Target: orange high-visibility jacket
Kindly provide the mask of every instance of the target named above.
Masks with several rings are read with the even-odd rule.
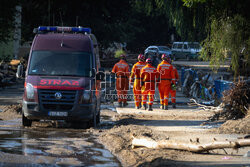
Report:
[[[155,67],[149,64],[147,64],[147,65],[143,67],[141,71],[141,76],[140,74],[142,82],[144,82],[145,86],[145,90],[149,90],[154,91],[155,89],[155,84],[159,76]]]
[[[121,60],[119,62],[115,64],[112,70],[112,73],[116,73],[116,76],[119,77],[119,76],[124,77],[122,76],[129,78],[129,65],[125,62],[127,61]]]
[[[135,78],[136,79],[140,79],[140,77],[141,69],[147,64],[144,62],[138,61],[140,62],[138,62],[135,64],[134,65],[132,68],[131,73],[131,79]]]
[[[172,80],[175,80],[175,74],[173,68],[173,66],[166,61],[164,60],[158,65],[157,70],[160,74],[160,79],[163,80],[168,80],[172,82]]]

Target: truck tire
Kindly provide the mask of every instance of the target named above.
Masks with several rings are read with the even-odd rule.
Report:
[[[97,120],[96,116],[97,118],[96,113],[95,114],[94,112],[93,117],[90,121],[89,119],[89,129],[91,127],[95,128],[97,124]]]
[[[72,128],[79,129],[84,129],[88,128],[88,122],[84,121],[71,121],[67,122],[70,123]]]
[[[25,118],[24,114],[22,114],[22,125],[25,127],[30,127],[32,124],[32,120],[29,120],[26,116]]]

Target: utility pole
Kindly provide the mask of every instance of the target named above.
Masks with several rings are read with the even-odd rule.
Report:
[[[21,15],[22,7],[20,6],[16,6],[15,19],[15,23],[14,38],[13,51],[14,49],[14,58],[17,59],[18,59],[18,55],[20,46],[21,36]]]
[[[76,16],[76,28],[78,25],[78,18],[80,17]]]

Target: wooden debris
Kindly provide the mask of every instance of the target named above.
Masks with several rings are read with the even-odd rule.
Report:
[[[210,150],[218,149],[233,148],[238,148],[243,147],[250,146],[250,139],[239,139],[235,141],[214,141],[210,143],[203,144],[191,142],[191,143],[178,142],[174,141],[166,140],[156,141],[150,138],[146,138],[144,137],[142,138],[133,138],[132,141],[132,148],[139,147],[145,147],[155,149],[172,149],[188,151],[197,153],[206,152]]]
[[[230,89],[226,91],[222,94],[225,96],[222,98],[223,104],[226,104],[223,106],[223,110],[216,112],[215,113],[210,119],[212,121],[221,119],[228,120],[234,120],[244,118],[247,114],[248,108],[249,110],[250,102],[249,98],[250,96],[250,90],[249,83],[244,82],[239,79],[239,81],[234,83],[234,86]]]
[[[20,62],[20,60],[13,60],[9,63],[5,62],[0,62],[0,88],[4,88],[5,87],[10,86],[16,83],[16,75],[17,67]]]
[[[199,104],[195,99],[189,99],[193,102],[188,104],[193,105],[195,105],[206,111],[213,111],[216,112],[224,110],[223,109],[224,104],[222,103],[218,106],[217,107],[204,105],[203,104]]]

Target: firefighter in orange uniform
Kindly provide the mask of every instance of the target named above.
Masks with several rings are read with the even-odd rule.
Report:
[[[147,64],[141,70],[141,83],[142,87],[141,90],[142,94],[142,98],[143,106],[146,111],[147,107],[147,104],[146,104],[148,96],[149,96],[149,103],[148,101],[149,109],[147,110],[151,111],[153,110],[152,107],[154,98],[155,90],[155,85],[158,78],[158,74],[156,69],[153,65],[152,67],[152,62],[151,58],[148,58],[146,61]]]
[[[160,74],[159,82],[159,86],[158,86],[160,97],[161,109],[168,110],[168,103],[169,95],[171,88],[171,84],[174,83],[175,75],[174,76],[173,66],[166,60],[170,59],[169,55],[163,54],[162,55],[162,62],[158,65],[157,70]]]
[[[129,83],[129,74],[130,76],[129,70],[129,66],[126,61],[126,56],[124,55],[122,55],[120,56],[121,60],[117,63],[115,64],[111,72],[116,74],[116,91],[117,91],[119,107],[124,107],[128,105],[127,100],[127,95]]]
[[[142,108],[141,107],[142,98],[141,93],[141,79],[140,77],[141,69],[146,65],[145,60],[145,56],[143,54],[139,54],[138,57],[138,62],[134,64],[133,68],[132,66],[131,75],[131,82],[134,82],[133,89],[134,97],[135,101],[135,105],[136,109]]]
[[[172,107],[175,108],[176,108],[176,88],[174,87],[175,88],[171,88],[170,92],[171,96]],[[174,73],[175,76],[175,79],[173,79],[175,85],[177,85],[178,80],[179,82],[179,77],[178,72],[176,68],[176,66],[175,68],[172,64]],[[170,57],[167,61],[171,64],[172,63]]]

